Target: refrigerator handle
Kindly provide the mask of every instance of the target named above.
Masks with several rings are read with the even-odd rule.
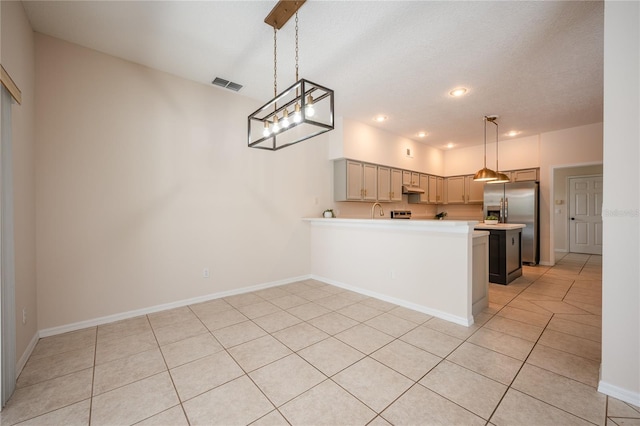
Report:
[[[499,221],[502,223],[504,220],[504,198],[501,198],[500,201],[500,214]]]
[[[508,214],[508,198],[505,198],[504,207],[504,218],[505,218],[504,222],[507,222]]]

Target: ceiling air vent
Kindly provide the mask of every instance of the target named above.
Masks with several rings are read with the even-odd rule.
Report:
[[[212,84],[218,86],[232,90],[237,92],[238,91],[243,87],[242,85],[217,77],[212,81]]]

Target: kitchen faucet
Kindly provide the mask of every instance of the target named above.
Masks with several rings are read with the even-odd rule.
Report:
[[[380,207],[380,216],[384,216],[384,212],[382,207],[380,203],[377,202],[373,204],[371,211],[371,219],[375,218],[374,217],[374,214],[376,205]]]

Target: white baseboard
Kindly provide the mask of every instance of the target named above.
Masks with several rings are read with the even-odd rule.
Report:
[[[598,386],[598,392],[608,395],[617,399],[631,404],[636,406],[640,406],[640,393],[627,390],[600,380]]]
[[[311,275],[305,275],[241,288],[219,292],[197,297],[135,310],[106,316],[96,318],[60,326],[44,329],[39,331],[38,337],[42,338],[91,327],[148,314],[204,302],[225,297],[246,293],[291,283],[311,278]]]
[[[568,253],[568,250],[566,249],[555,249],[553,250],[557,253]]]
[[[34,349],[39,339],[39,332],[36,332],[33,336],[22,355],[19,359],[16,364],[16,378],[18,377],[26,364]]]
[[[401,306],[436,317],[440,318],[444,320],[468,327],[474,324],[473,317],[469,320],[469,319],[453,315],[434,309],[419,305],[379,293],[366,290],[327,278],[311,274],[311,278],[323,282],[361,294],[378,299]]]

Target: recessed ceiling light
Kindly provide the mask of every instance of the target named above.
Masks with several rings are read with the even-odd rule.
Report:
[[[449,149],[453,148],[455,145],[454,143],[450,142],[445,146]]]
[[[386,116],[382,115],[378,115],[374,117],[374,121],[379,122],[383,122],[387,120],[389,118]]]
[[[510,131],[506,134],[506,135],[510,137],[513,137],[518,135],[522,132],[519,131],[514,130]]]
[[[456,88],[449,92],[450,95],[454,97],[458,97],[462,96],[467,93],[467,89],[463,87],[458,87],[460,88]]]
[[[427,133],[423,131],[421,131],[417,133],[417,136],[421,138],[423,138],[427,136]]]

